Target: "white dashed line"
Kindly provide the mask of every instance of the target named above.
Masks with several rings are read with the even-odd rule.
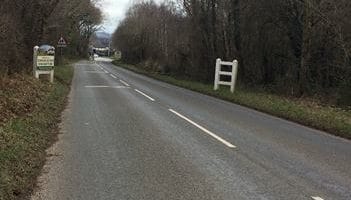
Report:
[[[315,196],[310,197],[314,200],[325,200],[323,198],[316,196]]]
[[[98,66],[99,68],[106,73],[110,73],[104,69],[104,68],[99,65]]]
[[[87,88],[107,88],[111,86],[98,85],[100,86],[84,86]]]
[[[112,74],[110,74],[111,77],[115,79],[117,79],[117,77]]]
[[[96,74],[94,73],[99,74],[104,73],[106,72],[96,71],[84,71],[87,73],[91,73]]]
[[[100,85],[98,86],[84,86],[87,88],[115,88],[120,89],[127,88],[129,87],[123,86],[108,86]]]
[[[130,85],[124,81],[122,80],[119,81],[126,86],[128,86],[129,88]]]
[[[128,88],[130,87],[122,86],[111,86],[111,88],[123,89],[124,88]]]
[[[200,125],[196,123],[184,116],[177,112],[172,109],[169,109],[169,111],[173,113],[179,117],[185,120],[201,130],[214,138],[225,145],[230,148],[236,148],[236,146],[235,146],[224,139],[208,130]]]
[[[136,89],[135,90],[135,91],[149,99],[149,100],[154,101],[156,100],[151,97],[140,91]]]

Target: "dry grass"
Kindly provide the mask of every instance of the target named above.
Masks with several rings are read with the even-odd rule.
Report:
[[[72,67],[68,66],[61,66],[56,68],[55,73],[56,78],[54,84],[49,84],[48,82],[35,80],[30,77],[18,75],[9,78],[2,83],[4,83],[0,99],[2,103],[1,112],[5,112],[6,115],[1,114],[2,122],[0,126],[0,199],[12,200],[13,199],[27,199],[32,189],[44,163],[46,158],[46,154],[45,150],[55,141],[57,133],[57,126],[60,121],[61,112],[65,106],[66,98],[70,88],[70,84],[73,73]]]
[[[4,124],[5,122],[14,118],[22,116],[33,111],[40,101],[42,101],[46,94],[48,92],[53,89],[47,84],[42,84],[38,81],[28,75],[21,75],[17,74],[10,77],[2,78],[0,81],[1,82],[0,87],[0,114],[1,112],[0,120],[0,124]]]

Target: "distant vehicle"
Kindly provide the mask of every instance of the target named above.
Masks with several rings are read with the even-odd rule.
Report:
[[[98,58],[100,56],[98,54],[94,54],[94,58]]]

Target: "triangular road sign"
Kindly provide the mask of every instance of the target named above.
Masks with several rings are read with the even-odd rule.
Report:
[[[56,46],[61,47],[66,47],[67,45],[67,44],[64,38],[62,37],[61,36],[58,42],[58,45]]]

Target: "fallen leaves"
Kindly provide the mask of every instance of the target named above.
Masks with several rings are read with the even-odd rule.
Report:
[[[52,89],[51,84],[35,79],[28,75],[17,74],[10,77],[1,78],[0,91],[0,125],[14,118],[30,114],[42,99],[46,96],[47,92]]]

